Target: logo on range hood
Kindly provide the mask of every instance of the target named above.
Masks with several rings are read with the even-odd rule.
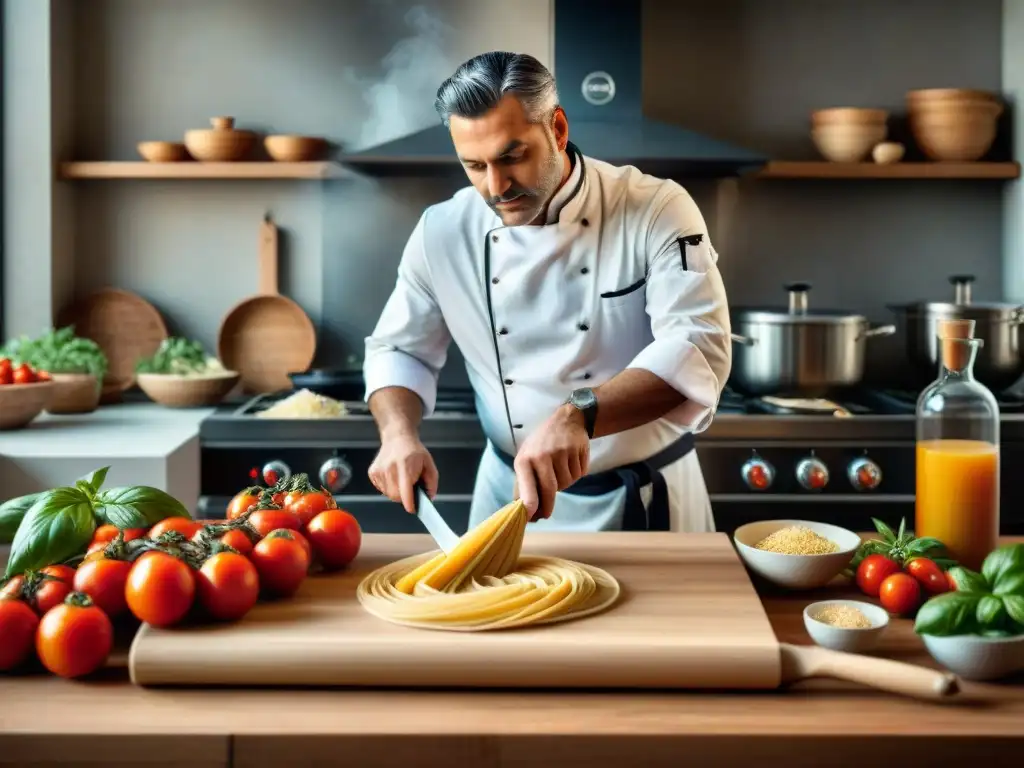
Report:
[[[642,5],[640,0],[554,0],[554,73],[558,83],[561,104],[569,119],[570,139],[585,155],[616,164],[631,164],[658,175],[681,177],[728,177],[762,168],[769,159],[760,153],[671,124],[645,117],[642,106]],[[383,173],[409,173],[416,166],[433,173],[446,168],[460,171],[447,127],[441,125],[342,157],[341,162]]]

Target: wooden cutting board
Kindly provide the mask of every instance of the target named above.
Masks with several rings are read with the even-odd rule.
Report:
[[[527,533],[524,553],[560,556],[604,568],[619,580],[623,590],[619,603],[603,614],[545,627],[476,633],[445,632],[396,626],[371,616],[361,608],[354,593],[361,577],[382,564],[435,548],[429,537],[420,534],[368,535],[353,570],[328,576],[311,576],[291,600],[258,604],[240,623],[158,629],[142,626],[128,656],[131,680],[138,685],[447,687],[544,688],[774,689],[787,680],[823,675],[853,679],[906,693],[934,696],[949,693],[948,676],[906,664],[780,644],[743,565],[725,534],[633,533]]]

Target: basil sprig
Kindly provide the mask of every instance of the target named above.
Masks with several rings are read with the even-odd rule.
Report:
[[[847,576],[853,576],[861,562],[871,554],[880,554],[894,561],[901,566],[917,557],[924,557],[933,560],[941,569],[947,569],[956,563],[947,556],[945,545],[934,537],[916,537],[913,531],[906,528],[906,519],[902,518],[897,532],[880,519],[872,518],[873,523],[879,535],[879,539],[870,539],[862,542],[845,572]]]
[[[0,508],[0,530],[22,515],[13,536],[12,547],[6,570],[6,577],[65,561],[82,552],[87,546],[97,526],[110,523],[122,529],[149,527],[167,517],[192,517],[181,502],[160,489],[147,486],[127,486],[101,490],[110,467],[103,467],[76,481],[73,486],[60,487],[44,492],[11,500]]]
[[[937,636],[976,634],[993,637],[1006,637],[1024,634],[1024,544],[1015,544],[998,548],[989,554],[983,563],[981,574],[959,566],[949,569],[957,589],[931,598],[920,607],[915,622],[915,633]]]

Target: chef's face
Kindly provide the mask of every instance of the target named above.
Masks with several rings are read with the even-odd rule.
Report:
[[[507,227],[536,223],[546,210],[547,205],[561,184],[567,172],[567,164],[562,153],[568,140],[568,125],[564,112],[559,107],[550,119],[542,123],[531,123],[519,101],[513,96],[506,96],[495,108],[479,118],[451,117],[450,130],[456,151],[471,182]]]

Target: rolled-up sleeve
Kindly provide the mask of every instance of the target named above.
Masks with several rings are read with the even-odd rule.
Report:
[[[438,375],[446,360],[451,337],[433,290],[425,249],[425,214],[419,221],[409,239],[400,262],[395,286],[371,335],[365,339],[365,352],[363,369],[366,388],[365,400],[382,387],[401,386],[414,392],[422,399],[424,415],[432,413],[436,403]]]
[[[732,361],[731,328],[726,293],[703,217],[689,194],[680,188],[653,219],[647,233],[648,261],[646,291],[646,303],[654,340],[633,359],[629,367],[650,370],[685,396],[687,400],[665,417],[694,432],[701,432],[709,426],[731,369]]]

